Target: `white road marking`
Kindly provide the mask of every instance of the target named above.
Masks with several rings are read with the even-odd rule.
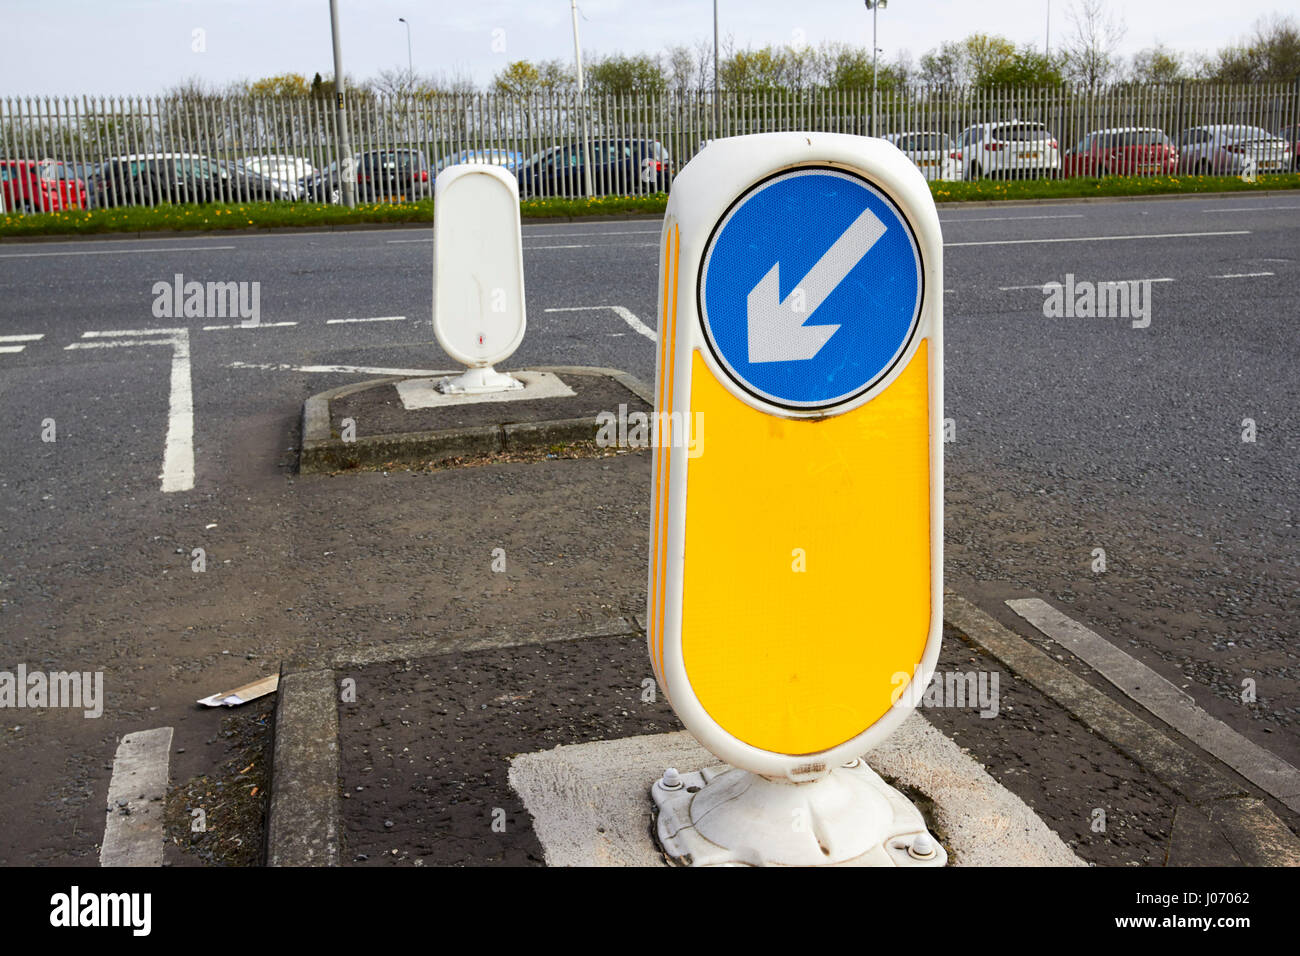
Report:
[[[0,353],[18,353],[24,350],[25,346],[19,345],[15,346],[0,346]]]
[[[380,317],[328,319],[326,324],[366,323],[371,322],[379,322],[402,321],[406,319],[406,316],[378,316]]]
[[[226,367],[261,370],[288,371],[317,374],[340,373],[351,373],[402,376],[421,376],[454,375],[465,370],[441,370],[390,368],[341,365],[300,366],[277,363],[255,363],[231,362]]]
[[[946,247],[975,246],[1080,242],[1136,240],[1246,235],[1250,234],[1250,230],[1239,230],[1235,231],[1216,231],[1162,234],[1120,235],[1102,236],[996,240],[943,243]]]
[[[1230,279],[1254,277],[1266,277],[1276,275],[1272,272],[1256,272],[1252,273],[1215,275],[1209,277],[1216,279]]]
[[[657,247],[659,243],[603,243],[599,244],[581,244],[534,246],[524,246],[525,251],[553,249],[603,248],[634,248]]]
[[[158,253],[180,251],[197,251],[232,250],[237,247],[230,245],[210,246],[174,247],[154,247],[143,249],[113,249],[26,253],[0,253],[0,258],[24,258],[93,255],[134,254]]]
[[[626,307],[611,305],[605,306],[571,307],[548,308],[543,311],[547,313],[581,311],[607,309],[612,311],[625,321],[632,329],[653,342],[657,342],[657,333],[643,323]]]
[[[208,331],[227,330],[268,328],[297,326],[299,322],[293,321],[266,323],[259,322],[252,325],[234,324],[236,325],[220,325],[204,326],[202,331]]]
[[[1084,218],[1084,214],[1062,214],[1056,215],[1005,216],[997,217],[959,218],[940,219],[940,223],[984,222],[991,221],[1011,221],[1079,218]]]
[[[522,239],[545,239],[590,236],[657,235],[661,233],[659,229],[652,230],[619,230],[584,232],[559,232],[523,233]],[[433,241],[431,237],[410,239],[387,240],[388,244],[428,243]]]
[[[153,328],[155,329],[100,331],[87,331],[82,333],[82,338],[104,338],[126,336],[157,335],[177,335],[186,333],[187,329],[175,328]]]
[[[593,236],[656,235],[661,235],[661,229],[652,230],[618,230],[583,232],[552,232],[525,234],[523,238],[528,239],[543,239]]]
[[[173,728],[165,727],[128,734],[122,738],[116,752],[107,795],[107,817],[99,864],[104,867],[159,867],[163,864],[164,834],[164,816]]]
[[[1094,631],[1075,621],[1040,599],[1032,598],[1005,601],[1009,607],[1043,633],[1067,649],[1143,707],[1295,811],[1300,809],[1300,770],[1246,738],[1196,705],[1190,695]]]
[[[1202,213],[1246,212],[1252,212],[1274,210],[1300,209],[1300,205],[1274,205],[1270,206],[1248,207],[1213,208],[1203,209]]]
[[[190,490],[194,486],[193,405],[189,342],[188,333],[174,339],[169,412],[169,422],[161,477],[163,493]]]
[[[0,342],[31,342],[38,341],[44,338],[44,334],[15,334],[13,335],[0,335]]]
[[[1093,284],[1098,287],[1140,282],[1163,283],[1176,281],[1172,278],[1162,276],[1161,278],[1114,280],[1097,281]],[[1047,284],[1043,284],[1027,285],[1004,287],[998,287],[998,291],[1034,290],[1043,291]]]
[[[168,427],[161,474],[161,491],[165,493],[192,490],[194,483],[193,419],[194,415],[188,329],[159,330],[112,332],[93,331],[83,332],[83,339],[117,335],[124,336],[167,332],[167,338],[111,339],[77,342],[67,345],[64,350],[129,347],[144,345],[172,345],[173,351],[170,386]]]

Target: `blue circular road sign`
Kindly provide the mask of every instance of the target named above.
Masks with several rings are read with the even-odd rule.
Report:
[[[835,167],[809,166],[781,172],[754,185],[737,199],[715,227],[705,251],[698,285],[702,326],[713,355],[742,390],[778,407],[805,410],[828,408],[849,402],[886,377],[905,353],[918,325],[923,293],[923,272],[919,247],[912,228],[893,201],[862,177]]]

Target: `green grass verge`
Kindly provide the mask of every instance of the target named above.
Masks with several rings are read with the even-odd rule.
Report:
[[[1185,176],[1080,178],[1006,181],[986,179],[968,182],[931,182],[931,190],[937,202],[951,202],[1158,195],[1176,193],[1237,192],[1300,188],[1300,174],[1259,175],[1252,184],[1237,177]]]
[[[48,235],[82,235],[103,233],[241,229],[292,226],[330,226],[373,223],[433,222],[433,200],[399,204],[377,203],[359,205],[354,209],[328,204],[296,203],[263,203],[183,205],[95,210],[80,210],[25,216],[13,214],[0,215],[0,238]],[[1174,193],[1228,192],[1300,188],[1300,174],[1258,176],[1253,184],[1236,177],[1206,177],[1196,176],[1080,178],[1059,180],[937,182],[930,185],[937,202],[1152,195]],[[528,219],[663,213],[668,196],[660,194],[646,197],[600,197],[589,199],[546,198],[521,201],[521,214]]]

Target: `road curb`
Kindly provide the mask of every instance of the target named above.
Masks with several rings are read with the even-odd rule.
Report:
[[[1211,839],[1224,842],[1241,864],[1255,866],[1300,866],[1300,840],[1267,806],[1206,761],[1197,757],[957,594],[945,590],[945,621],[1189,801],[1176,811],[1170,849]],[[543,631],[505,631],[452,645],[444,638],[429,638],[369,649],[335,652],[326,661],[284,663],[275,720],[271,803],[268,818],[267,865],[339,865],[339,769],[336,670],[460,651],[578,639],[645,634],[640,620],[620,618],[594,622],[574,622]]]
[[[338,789],[339,785],[338,720],[333,671],[327,668],[297,670],[295,665],[287,662],[281,669],[274,722],[271,791],[267,817],[266,862],[268,866],[338,866],[339,859]]]
[[[945,621],[1132,759],[1189,802],[1190,816],[1214,829],[1244,865],[1256,866],[1300,866],[1300,840],[1268,806],[1208,761],[1192,753],[1157,728],[1149,724],[956,593],[945,590]],[[1176,826],[1170,848],[1179,842],[1180,834]]]
[[[333,401],[366,390],[404,380],[407,376],[390,376],[333,389],[309,397],[303,404],[299,468],[301,474],[327,473],[355,467],[380,465],[390,462],[432,462],[483,454],[544,449],[552,445],[593,440],[600,426],[596,417],[486,425],[434,431],[398,433],[364,437],[346,442],[332,435],[330,406]],[[653,408],[652,389],[629,374],[612,368],[573,366],[545,366],[533,370],[562,375],[602,376],[613,380]]]

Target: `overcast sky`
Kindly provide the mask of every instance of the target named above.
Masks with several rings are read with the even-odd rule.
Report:
[[[330,74],[332,67],[328,0],[0,0],[0,95],[155,94],[192,75],[217,84],[287,72]],[[569,0],[339,0],[345,72],[360,78],[407,66],[407,32],[399,17],[410,21],[414,65],[418,73],[466,73],[482,86],[511,59],[573,58]],[[957,40],[977,31],[1001,34],[1018,43],[1044,44],[1049,0],[891,0],[879,16],[879,44],[887,61],[905,47],[916,57],[946,40]],[[1277,0],[1110,0],[1110,9],[1127,27],[1121,50],[1127,54],[1161,42],[1181,51],[1211,51],[1249,34],[1258,17],[1288,8]],[[861,0],[719,0],[721,34],[733,37],[738,47],[835,40],[870,47],[871,17]],[[656,52],[669,45],[712,39],[712,0],[582,0],[580,26],[584,53]],[[1068,0],[1050,0],[1053,45],[1068,30]]]

